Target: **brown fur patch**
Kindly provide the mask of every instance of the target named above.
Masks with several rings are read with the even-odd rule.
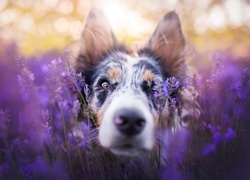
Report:
[[[143,80],[148,81],[153,81],[154,75],[154,73],[152,71],[148,70],[146,70],[143,74]]]
[[[96,121],[98,126],[100,127],[103,119],[104,114],[110,105],[111,101],[109,100],[108,102],[103,105],[105,106],[103,106],[99,109],[97,110],[96,117]]]
[[[113,80],[116,81],[118,81],[121,75],[121,71],[117,68],[113,68],[115,69],[110,69],[108,72],[109,77]]]
[[[100,128],[102,122],[103,116],[105,111],[102,109],[101,110],[97,112],[96,117],[97,124]]]

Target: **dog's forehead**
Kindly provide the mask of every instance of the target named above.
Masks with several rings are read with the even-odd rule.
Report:
[[[107,55],[95,69],[94,74],[92,77],[94,81],[98,81],[99,78],[107,78],[113,81],[121,81],[121,78],[127,82],[132,80],[133,78],[133,81],[141,81],[141,77],[142,79],[147,81],[151,81],[156,77],[160,78],[162,73],[161,74],[161,69],[159,65],[157,64],[156,60],[151,57],[130,55],[122,52],[112,52]]]
[[[147,68],[151,67],[151,68],[154,72],[156,68],[157,70],[157,64],[153,58],[151,57],[143,56],[139,56],[135,54],[131,55],[121,52],[116,52],[112,54],[111,54],[104,60],[102,68],[104,66],[112,68],[113,67],[127,68],[132,69],[137,67],[138,68],[148,67]]]

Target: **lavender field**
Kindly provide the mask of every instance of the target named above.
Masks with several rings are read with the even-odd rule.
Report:
[[[183,180],[250,180],[250,174],[250,0],[156,0],[152,1],[146,0],[40,0],[0,0],[0,180],[52,180],[56,179],[65,180],[79,179],[88,180],[138,179]],[[201,114],[197,119],[195,115],[183,119],[183,128],[174,134],[169,133],[169,129],[158,129],[156,136],[156,147],[152,152],[144,153],[137,157],[125,157],[117,156],[100,146],[98,139],[98,128],[93,114],[88,105],[91,89],[83,77],[74,70],[74,60],[77,55],[81,42],[82,33],[89,11],[93,6],[101,9],[107,18],[118,41],[122,42],[127,46],[137,49],[147,42],[160,20],[167,12],[174,11],[178,14],[186,44],[186,59],[194,68],[196,73],[185,76],[185,65],[178,76],[167,78],[160,92],[156,91],[155,98],[162,98],[160,102],[170,102],[169,109],[158,108],[171,112],[178,111],[180,116],[182,111],[181,92],[190,86],[195,88],[192,94],[193,99],[197,98],[201,109]]]
[[[1,42],[0,60],[0,150],[0,179],[250,179],[250,115],[249,111],[250,105],[250,59],[241,59],[236,61],[226,54],[215,52],[208,55],[213,66],[198,69],[199,73],[184,79],[186,84],[192,84],[197,90],[202,111],[201,118],[190,120],[190,130],[181,132],[173,138],[169,149],[149,153],[136,158],[125,158],[116,156],[99,146],[93,115],[88,108],[87,103],[82,97],[84,93],[87,98],[90,90],[82,77],[76,74],[68,60],[71,55],[69,51],[58,53],[51,51],[38,58],[30,56],[26,57],[20,54],[15,43],[8,44]],[[159,132],[160,141],[163,145],[172,140],[166,137],[166,132]],[[187,143],[181,143],[183,139],[188,139]]]

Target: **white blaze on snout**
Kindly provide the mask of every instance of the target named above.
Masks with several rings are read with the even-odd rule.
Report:
[[[122,109],[130,109],[135,110],[141,113],[145,119],[146,122],[143,131],[139,134],[135,136],[130,139],[131,142],[126,143],[130,143],[135,146],[135,148],[142,149],[144,149],[151,150],[154,144],[154,126],[153,117],[150,111],[146,101],[141,98],[128,92],[129,93],[123,94],[117,94],[113,99],[110,105],[107,110],[104,114],[101,126],[100,125],[99,138],[100,142],[102,146],[109,148],[110,147],[114,147],[117,145],[122,145],[122,141],[127,139],[126,136],[119,132],[114,123],[114,119],[117,112]],[[140,147],[136,147],[137,145]]]
[[[132,77],[133,73],[137,73],[133,69],[133,65],[139,62],[139,58],[132,58],[127,61],[126,65],[127,73],[125,76],[126,82],[124,86],[117,91],[113,92],[110,98],[110,104],[107,108],[103,116],[103,117],[99,132],[99,138],[100,144],[104,147],[112,149],[113,148],[119,147],[121,148],[123,144],[125,145],[129,144],[133,149],[141,150],[151,150],[154,145],[154,122],[152,113],[151,113],[147,97],[143,92],[139,93],[135,93],[135,87],[131,87]],[[114,119],[118,111],[124,109],[129,109],[137,111],[142,114],[145,121],[145,126],[140,134],[131,137],[127,137],[118,130],[114,123]],[[115,150],[113,152],[119,154],[119,151]],[[120,154],[125,154],[125,152]],[[137,90],[141,91],[140,89]]]

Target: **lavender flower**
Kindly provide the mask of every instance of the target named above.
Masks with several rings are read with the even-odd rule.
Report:
[[[171,78],[167,78],[166,82],[165,80],[165,85],[163,89],[165,93],[166,97],[169,97],[170,94],[177,91],[179,86],[179,82],[178,79],[177,79],[174,77],[169,77]]]
[[[221,134],[217,131],[213,134],[213,138],[214,144],[219,144],[221,141]]]
[[[170,101],[169,106],[170,112],[174,113],[176,109],[177,105],[176,107],[177,103],[177,102],[175,98],[171,98]]]
[[[12,170],[11,172],[11,168],[9,164],[7,163],[3,163],[1,164],[0,165],[0,177],[1,179],[5,179],[5,175],[10,174],[11,174]]]
[[[49,112],[46,108],[46,110],[42,110],[41,115],[45,124],[49,123]]]
[[[21,174],[22,174],[27,178],[25,179],[33,180],[34,179],[32,170],[33,168],[32,169],[32,164],[26,164],[28,165],[20,166],[19,170]]]
[[[188,71],[189,71],[187,66],[186,64],[182,64],[178,72],[178,75],[177,76],[180,82],[179,83],[180,88],[183,89],[181,88],[185,88],[189,85],[189,81],[190,77],[188,75]]]
[[[37,88],[34,84],[34,79],[35,81],[34,75],[29,69],[27,66],[27,59],[23,56],[18,56],[20,57],[16,58],[17,65],[21,68],[20,71],[20,73],[17,78],[18,78],[18,81],[21,93],[23,97],[23,98],[27,100],[31,98],[35,98],[37,94]]]
[[[200,88],[201,86],[202,77],[197,74],[193,74],[192,78],[191,76],[190,79],[190,83],[188,83],[196,89],[196,90]]]
[[[202,155],[205,156],[210,154],[214,152],[215,152],[216,148],[215,144],[209,144],[205,146],[202,151]]]
[[[78,79],[74,68],[70,65],[69,66],[68,71],[69,71],[71,79],[74,84],[77,84],[77,79]]]
[[[159,91],[155,91],[153,95],[154,95],[154,98],[158,99],[160,96]]]
[[[201,134],[204,134],[208,126],[208,123],[206,121],[202,121],[200,124],[200,130]]]
[[[49,69],[47,75],[47,81],[49,94],[51,99],[55,99],[56,101],[59,105],[59,107],[62,107],[63,101],[63,85],[64,87],[63,81],[63,77],[65,73],[64,71],[63,64],[61,58],[56,59],[58,60],[54,60],[48,65]]]
[[[247,89],[248,85],[249,87],[250,81],[250,72],[249,68],[245,68],[242,70],[241,79],[241,88],[243,89]]]
[[[236,133],[235,132],[232,128],[228,128],[226,133],[225,136],[225,140],[228,141],[234,139],[236,137]]]
[[[81,72],[77,74],[76,75],[77,81],[78,87],[79,85],[81,92],[82,90],[82,88],[85,87],[86,84],[85,77],[83,77]]]
[[[81,105],[78,99],[73,102],[73,106],[72,111],[74,118],[77,118],[78,115],[80,110],[80,105]]]
[[[20,162],[24,162],[28,160],[31,157],[28,157],[28,153],[30,148],[28,147],[30,147],[30,143],[28,139],[24,139],[18,138],[16,140],[15,138],[12,142],[11,147],[12,150],[15,150],[19,157]]]
[[[207,79],[206,82],[208,87],[212,87],[219,81],[223,78],[224,72],[224,66],[223,62],[225,59],[225,57],[220,55],[219,53],[215,53],[214,56],[210,56],[212,57],[210,58],[214,60],[212,66],[211,75],[210,79]]]
[[[17,64],[17,66],[21,67],[22,68],[26,68],[27,66],[28,61],[25,56],[21,55],[19,55],[15,60]]]
[[[63,51],[63,55],[68,58],[68,57],[72,55],[72,54],[71,50],[67,49],[66,49],[64,50]]]
[[[0,134],[6,132],[7,132],[7,131],[9,128],[11,120],[11,116],[10,111],[9,109],[4,109],[6,110],[0,110],[0,131],[1,129]]]
[[[86,99],[87,102],[89,102],[90,95],[90,91],[89,86],[90,85],[86,84],[84,86],[84,92]]]
[[[46,142],[46,138],[49,136],[50,137],[51,124],[49,115],[49,111],[47,110],[42,110],[41,116],[42,116],[43,121],[42,125],[44,128],[44,135],[41,136],[43,137],[42,140],[43,138]],[[42,132],[41,134],[43,134]]]

